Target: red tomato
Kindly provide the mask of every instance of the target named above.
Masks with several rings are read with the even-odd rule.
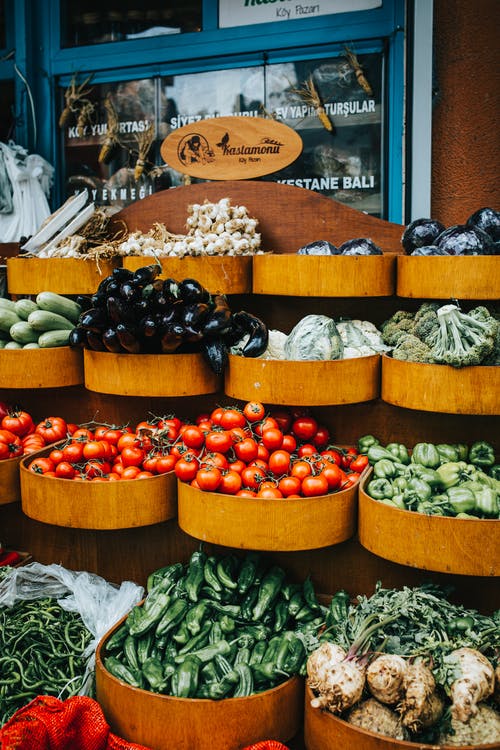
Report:
[[[49,453],[49,457],[52,462],[56,465],[60,463],[64,458],[64,454],[62,449],[54,449]]]
[[[350,467],[351,471],[353,471],[359,474],[366,468],[369,463],[367,455],[360,454],[351,462]]]
[[[328,482],[326,478],[323,474],[320,474],[315,476],[307,476],[302,480],[301,491],[305,497],[318,496],[327,494],[329,490]]]
[[[180,429],[183,424],[179,418],[174,416],[168,416],[170,417],[165,417],[159,420],[158,424],[158,428],[163,430],[164,429],[172,429],[178,434]]]
[[[252,436],[250,428],[235,427],[228,430],[234,443],[238,442]]]
[[[199,485],[195,477],[190,483],[189,481],[190,486],[191,486],[197,489],[200,489]]]
[[[22,441],[20,437],[12,432],[8,430],[4,429],[0,429],[0,442],[16,444],[17,445],[22,445]]]
[[[222,473],[216,466],[206,466],[199,469],[196,474],[196,480],[199,486],[199,488],[205,491],[216,491],[221,482],[222,477]]]
[[[265,409],[264,405],[260,402],[254,401],[250,401],[245,404],[243,409],[243,413],[246,418],[248,422],[252,423],[263,419],[265,415]]]
[[[129,447],[137,447],[141,445],[141,442],[135,434],[131,433],[123,433],[119,438],[117,444],[118,451],[122,452],[124,448]]]
[[[243,461],[239,459],[236,459],[236,460],[229,463],[228,466],[229,469],[238,473],[241,474],[243,470],[247,467],[247,464]]]
[[[210,414],[208,413],[201,413],[196,417],[195,422],[199,427],[201,423],[206,422],[210,422]]]
[[[220,452],[208,452],[203,458],[203,465],[211,466],[215,466],[220,469],[226,469],[230,466],[228,460],[224,454]]]
[[[141,471],[139,471],[135,478],[138,479],[145,479],[155,476],[152,472],[145,470]]]
[[[78,429],[78,425],[74,423],[67,423],[67,430],[69,435],[72,436],[77,429]]]
[[[250,489],[240,489],[236,494],[236,496],[249,498],[258,496],[256,492]]]
[[[242,487],[242,479],[241,475],[234,471],[228,470],[222,474],[221,481],[218,487],[218,492],[225,494],[235,495]]]
[[[258,458],[256,460],[252,461],[249,465],[249,467],[258,467],[267,472],[268,468],[268,462],[262,459]]]
[[[359,481],[359,475],[356,471],[347,475],[342,483],[341,488],[343,490],[353,486],[354,485]]]
[[[284,497],[280,490],[276,487],[271,487],[267,486],[265,487],[261,487],[257,493],[257,497],[269,499],[280,498]]]
[[[121,476],[121,480],[131,480],[135,479],[140,472],[140,468],[137,466],[128,466],[122,470]]]
[[[213,427],[213,422],[209,419],[205,420],[201,420],[200,422],[197,422],[197,425],[202,432],[206,433],[211,431]]]
[[[233,447],[236,457],[247,464],[254,460],[258,457],[258,447],[256,442],[253,438],[249,437],[234,443]]]
[[[309,441],[313,439],[318,429],[318,423],[313,417],[307,416],[302,416],[294,420],[292,424],[292,433],[300,440],[305,441]]]
[[[173,471],[176,462],[176,458],[171,455],[166,455],[158,458],[156,466],[156,470],[158,474],[164,474]]]
[[[295,461],[292,465],[290,472],[291,476],[295,476],[302,480],[304,478],[312,474],[312,468],[309,462],[301,459]]]
[[[257,460],[264,461],[267,465],[267,462],[269,458],[270,452],[262,443],[258,443],[258,449]]]
[[[271,453],[269,459],[269,470],[274,474],[278,476],[283,475],[288,473],[289,471],[291,460],[290,454],[286,451],[281,449],[282,450],[277,450]]]
[[[205,442],[205,436],[202,430],[198,426],[192,425],[186,425],[180,433],[182,435],[182,439],[185,445],[190,448],[201,448]]]
[[[339,466],[342,466],[342,455],[341,451],[335,448],[331,448],[323,451],[321,451],[321,456],[325,457],[326,459],[330,460]]]
[[[139,467],[142,463],[145,455],[143,450],[138,447],[131,446],[129,447],[125,447],[121,452],[121,456],[122,462],[125,467],[131,466],[135,466]],[[85,456],[85,449],[84,454]]]
[[[79,428],[75,430],[71,437],[73,441],[86,442],[94,439],[94,435],[92,431],[87,428]]]
[[[35,459],[29,464],[28,469],[33,472],[39,474],[44,474],[48,471],[54,471],[55,468],[53,462],[47,457],[42,457]]]
[[[101,459],[106,457],[107,450],[104,441],[99,441],[94,440],[86,442],[83,446],[83,457],[88,460],[89,459]]]
[[[122,478],[121,477],[118,473],[114,472],[110,472],[112,473],[109,473],[108,478],[109,481],[118,481]]]
[[[354,447],[350,447],[345,450],[342,457],[342,468],[349,469],[351,465],[357,457],[358,454],[357,451]]]
[[[251,489],[258,489],[262,481],[264,481],[267,475],[265,470],[257,466],[248,466],[241,472],[241,476],[242,480],[244,486]]]
[[[317,448],[313,444],[309,443],[305,443],[298,448],[297,453],[299,457],[310,456],[317,454]]]
[[[312,439],[315,446],[320,450],[327,446],[330,440],[330,433],[327,427],[323,425],[320,425]]]
[[[335,463],[327,463],[320,473],[326,478],[330,490],[337,490],[341,485],[345,477],[343,470]]]
[[[295,438],[292,434],[288,433],[283,435],[282,448],[290,453],[294,453],[297,447],[297,442]]]
[[[282,446],[283,438],[283,434],[279,428],[268,428],[263,431],[261,439],[264,446],[270,451],[274,451],[278,449]]]
[[[13,458],[19,456],[23,454],[23,447],[14,443],[8,443],[2,441],[0,444],[0,458],[1,460]]]
[[[75,476],[76,472],[75,468],[69,462],[65,461],[60,461],[57,465],[55,469],[55,476],[59,478],[71,479]]]
[[[82,461],[83,455],[83,450],[84,444],[79,442],[73,442],[63,447],[62,451],[64,460],[68,461],[72,463],[77,463]]]
[[[148,455],[144,460],[142,466],[144,470],[153,474],[157,474],[157,470],[158,456],[156,455]]]
[[[199,468],[199,461],[193,456],[188,456],[179,459],[175,465],[174,471],[178,479],[184,482],[191,482],[195,477]]]
[[[230,432],[223,430],[215,430],[208,433],[205,438],[205,446],[208,451],[212,452],[227,453],[232,446],[233,442]]]
[[[237,408],[231,408],[231,407],[223,410],[220,420],[220,426],[227,430],[229,430],[235,427],[246,427],[246,419],[242,411]]]
[[[221,418],[224,412],[224,408],[222,407],[218,407],[212,411],[210,415],[211,422],[215,425],[220,425]]]
[[[255,434],[262,437],[263,432],[268,429],[279,429],[279,425],[276,419],[270,416],[266,416],[261,422],[256,423],[253,429]]]
[[[91,459],[86,462],[84,469],[85,474],[88,478],[92,478],[98,476],[102,476],[109,473],[111,470],[111,465],[107,462],[96,459]]]
[[[96,427],[94,432],[94,436],[95,440],[101,440],[105,438],[105,436],[109,429],[108,426],[104,425],[99,425],[101,426]]]
[[[298,477],[294,476],[286,476],[279,480],[278,484],[278,488],[281,492],[284,497],[288,497],[292,495],[297,495],[300,493],[301,485],[301,481]]]
[[[9,411],[8,415],[3,417],[1,424],[2,429],[9,431],[21,437],[33,431],[34,431],[34,424],[31,416],[28,412],[20,410]]]
[[[292,416],[289,410],[285,409],[272,409],[270,415],[277,423],[282,432],[287,432],[290,428],[292,421]]]

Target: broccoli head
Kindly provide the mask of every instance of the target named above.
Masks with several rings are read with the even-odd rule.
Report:
[[[392,315],[389,319],[382,324],[381,329],[382,339],[385,344],[392,347],[397,344],[401,336],[413,333],[414,323],[414,313],[400,310]]]
[[[468,314],[461,311],[459,307],[453,304],[448,304],[439,308],[436,313],[438,324],[426,337],[425,342],[430,346],[435,362],[460,367],[481,364],[494,352],[499,323],[484,306],[477,307]]]
[[[416,336],[412,334],[407,334],[400,337],[395,347],[392,352],[392,358],[412,362],[417,362],[431,364],[436,363],[430,347]]]

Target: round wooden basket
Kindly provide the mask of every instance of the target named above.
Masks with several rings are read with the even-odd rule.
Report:
[[[111,675],[104,667],[103,660],[106,641],[118,626],[120,622],[100,641],[96,653],[96,697],[112,730],[122,738],[159,750],[234,750],[267,738],[286,742],[298,734],[302,721],[304,687],[302,678],[295,677],[270,690],[245,697],[213,700],[177,698],[134,688]]]
[[[296,551],[322,548],[342,542],[353,536],[356,530],[357,504],[357,485],[336,493],[310,498],[280,499],[247,498],[202,491],[182,482],[178,482],[178,524],[187,534],[201,540],[228,547],[266,551]]]
[[[18,456],[13,458],[2,460],[0,462],[0,505],[3,505],[21,500],[20,487],[20,462],[24,456]]]
[[[500,260],[498,256],[413,256],[399,255],[397,259],[397,295],[401,297],[427,299],[437,299],[446,300],[451,299],[488,300],[498,298],[498,288],[494,280],[500,277]]]
[[[339,297],[367,297],[390,296],[394,294],[396,283],[396,254],[390,254],[367,256],[312,256],[292,254],[265,254],[253,256],[253,293],[292,296]]]
[[[105,530],[114,530],[146,526],[163,522],[175,517],[177,510],[177,497],[176,478],[173,472],[145,479],[108,482],[74,481],[39,475],[29,471],[27,467],[34,457],[30,455],[22,459],[20,465],[20,480],[22,507],[23,512],[32,519],[57,526],[82,529]],[[42,451],[36,455],[48,455],[53,446],[48,450]]]
[[[361,545],[377,556],[400,564],[426,570],[459,575],[482,576],[500,576],[500,520],[462,519],[451,517],[434,516],[398,509],[370,497],[364,489],[371,478],[371,472],[362,478],[359,489],[358,504],[358,532]]]
[[[107,260],[100,260],[98,265],[95,260],[74,258],[28,258],[19,257],[7,259],[7,287],[10,295],[33,295],[43,291],[49,291],[64,295],[93,294],[102,280],[112,273],[114,268],[121,265],[121,259]]]
[[[187,354],[115,354],[108,352],[98,352],[84,349],[84,369],[85,387],[90,390],[102,393],[130,396],[163,397],[179,397],[215,393],[221,388],[221,378],[214,373],[199,353]]]
[[[186,256],[182,258],[169,257],[159,259],[163,270],[160,277],[168,277],[180,281],[186,278],[193,278],[200,282],[210,293],[237,294],[243,294],[250,293],[252,289],[252,256],[206,256],[200,257]],[[154,263],[155,259],[149,256],[128,256],[123,258],[123,267],[134,271],[139,268]]]
[[[269,360],[230,355],[225,374],[225,393],[234,398],[245,400],[256,399],[265,403],[317,406],[347,404],[368,401],[378,398],[380,394],[380,378],[381,366],[379,353],[371,356],[338,360],[322,361],[297,361]]]
[[[400,361],[386,355],[382,355],[381,399],[396,406],[417,410],[459,414],[482,415],[494,415],[499,414],[500,368],[496,366],[473,366],[457,368],[446,365],[428,364]]]
[[[310,703],[313,696],[311,689],[306,684],[305,691],[304,722],[304,737],[306,750],[428,750],[444,750],[452,746],[432,745],[424,743],[398,740],[354,726],[327,711],[311,707]],[[474,750],[472,745],[454,746],[454,750]],[[480,747],[485,750],[492,749],[498,745],[487,745],[475,746],[476,750]]]
[[[83,357],[81,351],[72,349],[68,346],[43,349],[0,350],[0,388],[36,389],[41,388],[53,388],[78,385],[82,384],[84,380]]]

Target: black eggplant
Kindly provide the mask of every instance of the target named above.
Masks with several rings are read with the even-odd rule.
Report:
[[[161,265],[157,263],[155,264],[149,265],[139,268],[134,272],[133,277],[133,281],[138,284],[144,285],[152,283],[162,271]]]
[[[185,305],[181,308],[180,317],[180,321],[187,326],[195,329],[203,322],[210,312],[210,308],[208,304],[199,302],[200,303],[193,303]]]
[[[245,311],[239,311],[232,316],[234,324],[244,331],[244,334],[249,334],[249,338],[242,351],[242,356],[249,357],[258,357],[267,349],[269,335],[267,327],[265,323],[255,316]]]
[[[141,297],[142,290],[140,286],[131,280],[132,281],[127,281],[121,284],[119,292],[121,298],[128,302],[131,302],[137,300]]]
[[[78,324],[86,329],[98,332],[102,331],[107,322],[107,317],[105,309],[94,307],[81,314],[79,318]]]
[[[173,301],[177,300],[179,298],[178,291],[179,284],[176,280],[171,278],[168,278],[163,281],[163,291],[165,296],[169,298]]]
[[[133,327],[120,323],[116,327],[116,333],[121,346],[129,353],[136,354],[141,352],[141,343],[137,332]]]
[[[121,267],[113,269],[112,275],[115,279],[121,283],[131,279],[135,273],[129,269]]]
[[[69,338],[69,346],[73,348],[83,348],[87,342],[87,329],[77,326],[70,331]]]
[[[140,320],[138,328],[140,335],[149,338],[153,337],[157,333],[159,329],[159,320],[157,315],[149,314]]]
[[[79,295],[74,299],[80,307],[82,312],[84,312],[91,308],[92,306],[91,296],[87,295]]]
[[[98,332],[94,330],[88,329],[86,332],[86,339],[87,345],[91,350],[103,352],[107,350],[102,340],[102,333]]]
[[[223,337],[214,337],[209,339],[203,339],[200,345],[202,354],[205,360],[216,375],[222,375],[228,362],[228,349]]]
[[[134,323],[136,318],[133,306],[118,297],[108,297],[106,304],[106,309],[109,320],[114,324],[123,323]]]
[[[115,328],[107,328],[102,335],[102,341],[107,351],[114,353],[119,353],[124,351],[121,345]]]
[[[179,283],[178,288],[178,295],[185,303],[202,302],[207,303],[210,298],[210,294],[197,280],[190,278],[186,278]]]
[[[142,317],[146,314],[150,312],[150,305],[148,301],[143,299],[136,300],[132,304],[132,312],[136,319],[140,319]]]
[[[214,306],[210,312],[208,318],[201,329],[204,336],[216,336],[223,335],[231,326],[231,312],[225,295],[218,294],[213,297]]]
[[[160,343],[161,352],[166,354],[174,352],[181,344],[183,339],[181,335],[177,333],[172,330],[165,330],[161,336]]]

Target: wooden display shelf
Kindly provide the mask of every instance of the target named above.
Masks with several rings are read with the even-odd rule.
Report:
[[[455,368],[447,365],[415,363],[397,360],[387,355],[382,355],[381,399],[396,406],[417,410],[458,414],[481,415],[494,415],[499,414],[500,368],[496,366],[474,366]]]
[[[199,353],[185,354],[115,354],[108,352],[98,352],[84,349],[84,369],[85,387],[90,390],[102,393],[130,396],[159,397],[179,397],[215,393],[220,389],[221,378],[214,373]]]
[[[381,369],[380,354],[370,356],[340,360],[318,361],[298,361],[270,360],[230,355],[225,374],[225,393],[234,398],[245,400],[255,399],[267,403],[287,405],[321,406],[357,403],[377,399],[380,394],[380,375]]]
[[[84,380],[83,358],[82,352],[66,346],[43,349],[24,349],[0,350],[0,388],[32,389],[43,388],[53,388],[80,385]]]
[[[214,750],[232,750],[252,744],[264,738],[286,742],[297,734],[302,720],[304,684],[301,678],[295,677],[270,690],[245,697],[216,700],[177,698],[134,688],[116,678],[104,668],[105,642],[119,626],[123,619],[100,641],[96,653],[96,697],[112,730],[122,738],[159,750]]]
[[[390,296],[394,294],[396,281],[396,255],[392,254],[369,256],[312,256],[292,254],[265,254],[253,256],[253,293],[289,296],[342,297],[371,297]]]
[[[397,259],[397,295],[401,297],[427,299],[491,300],[498,299],[498,279],[500,275],[500,258],[496,256],[413,256],[399,255]]]
[[[357,506],[357,485],[336,493],[310,498],[288,498],[270,499],[241,497],[203,491],[178,481],[178,524],[187,534],[203,541],[234,548],[264,551],[293,551],[317,549],[340,543],[352,537],[356,530]]]
[[[176,478],[174,472],[139,480],[127,480],[112,482],[96,482],[86,481],[78,482],[35,474],[26,468],[34,457],[31,455],[23,458],[20,464],[20,478],[22,509],[25,514],[32,519],[56,526],[80,529],[107,530],[126,529],[157,524],[175,517],[177,509]],[[48,450],[40,452],[36,455],[48,455],[53,446]]]
[[[121,265],[121,258],[110,260],[100,260],[98,264],[95,260],[72,258],[45,258],[16,257],[7,259],[7,287],[10,295],[35,295],[42,291],[49,291],[64,295],[93,294],[102,280],[107,276],[111,274],[114,268]]]
[[[163,269],[161,276],[171,278],[180,281],[186,278],[193,278],[200,282],[210,293],[235,294],[243,294],[250,293],[252,288],[252,256],[213,256],[193,257],[188,256],[181,258],[170,257],[158,259]],[[141,267],[155,263],[155,259],[149,256],[128,256],[123,258],[123,267],[134,271]]]
[[[358,504],[358,531],[360,543],[373,554],[399,564],[437,572],[474,576],[500,576],[500,520],[464,519],[440,516],[433,516],[395,508],[372,498],[365,491],[366,484],[371,478],[371,472],[363,477],[359,487]]]
[[[304,722],[304,737],[306,750],[370,750],[445,750],[451,746],[440,745],[398,740],[373,732],[356,727],[327,711],[311,707],[310,702],[313,697],[311,689],[306,684],[305,691]],[[497,745],[489,744],[485,745],[475,746],[468,745],[454,746],[454,750],[476,750],[497,747]]]
[[[24,456],[18,456],[13,458],[1,460],[0,463],[0,505],[16,502],[21,499],[20,488],[20,462]]]

